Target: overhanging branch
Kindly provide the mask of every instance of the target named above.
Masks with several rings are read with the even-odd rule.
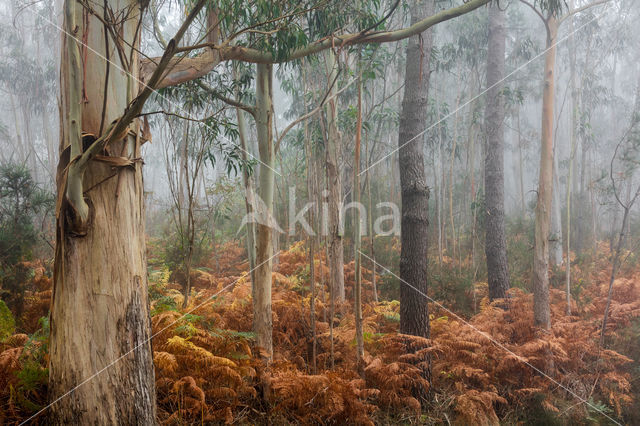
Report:
[[[343,47],[350,45],[395,42],[419,34],[439,23],[458,17],[489,3],[492,0],[471,0],[462,5],[441,11],[410,26],[401,30],[375,32],[362,35],[362,33],[338,35],[327,37],[311,43],[304,47],[293,51],[285,59],[277,59],[270,53],[246,47],[230,45],[224,42],[218,45],[207,43],[198,46],[207,49],[200,55],[193,58],[181,58],[180,64],[163,78],[158,87],[166,87],[186,82],[204,76],[214,68],[220,61],[231,60],[237,60],[252,63],[272,64],[286,62],[314,54],[338,45]],[[141,74],[143,78],[151,73],[154,67],[153,61],[143,60]]]

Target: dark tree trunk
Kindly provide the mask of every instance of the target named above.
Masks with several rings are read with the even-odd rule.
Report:
[[[507,258],[504,216],[504,162],[503,158],[504,150],[504,101],[502,95],[503,84],[499,83],[504,78],[505,62],[505,13],[496,5],[490,5],[489,10],[489,35],[487,59],[487,102],[485,114],[486,138],[485,161],[485,176],[486,228],[485,249],[487,266],[489,293],[489,299],[504,298],[510,286]]]
[[[428,206],[429,190],[426,183],[421,132],[425,130],[428,105],[428,94],[430,71],[430,57],[432,45],[432,32],[428,29],[421,36],[411,38],[408,43],[404,92],[399,127],[399,164],[402,200],[400,276],[402,282],[400,286],[400,333],[429,337],[429,321],[427,299],[427,248]],[[432,14],[434,9],[433,0],[417,0],[412,7],[412,23]]]

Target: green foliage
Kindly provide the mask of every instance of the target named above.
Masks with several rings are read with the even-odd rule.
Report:
[[[568,3],[564,0],[535,0],[534,6],[536,6],[541,11],[550,15],[554,15],[559,18],[562,14],[564,9],[568,9]]]
[[[33,273],[29,267],[19,262],[32,259],[34,249],[39,241],[38,233],[35,222],[53,208],[53,195],[43,190],[36,184],[27,168],[17,164],[9,163],[0,165],[0,278],[1,288],[0,295],[14,313],[16,318],[20,318],[26,286]]]
[[[46,394],[40,391],[47,385],[49,373],[47,366],[48,354],[49,350],[48,347],[50,331],[49,317],[43,317],[39,319],[40,329],[30,336],[24,347],[20,360],[21,369],[16,374],[18,381],[15,391],[17,400],[23,408],[29,411],[35,411],[41,408],[46,402]]]
[[[346,30],[355,32],[367,29],[383,29],[385,24],[382,20],[381,0],[345,2],[338,0],[257,0],[248,4],[243,0],[222,0],[217,3],[222,32],[229,35],[236,45],[250,46],[269,53],[278,61],[283,61],[295,50],[305,47],[312,41]]]
[[[151,316],[154,316],[160,313],[167,311],[177,311],[177,305],[175,299],[170,296],[161,296],[157,298],[154,307],[151,311]]]
[[[432,297],[436,300],[441,300],[446,301],[446,305],[455,312],[467,316],[471,316],[476,308],[473,297],[474,287],[474,280],[473,282],[474,271],[470,268],[454,265],[454,263],[443,263],[442,267],[439,267],[436,262],[431,262],[429,266],[430,271],[429,290],[430,297]]]
[[[0,264],[5,268],[16,263],[21,260],[29,257],[38,237],[34,222],[37,214],[52,208],[53,204],[53,195],[39,188],[26,167],[18,164],[9,163],[0,165]]]
[[[0,123],[0,140],[9,140],[10,137],[9,132],[6,126],[1,122]]]
[[[11,312],[7,306],[4,301],[0,300],[0,343],[15,332],[15,321]]]
[[[601,424],[606,423],[608,419],[603,415],[614,416],[615,414],[611,408],[606,404],[600,401],[596,401],[591,397],[588,402],[590,403],[585,405],[588,411],[587,420],[594,422],[596,424]]]
[[[188,255],[189,247],[189,239],[185,232],[168,228],[163,235],[163,262],[173,271],[177,271],[183,268]],[[210,242],[209,233],[199,223],[195,227],[195,234],[194,243],[192,249],[192,265],[195,265],[202,261],[208,255],[210,247]]]
[[[509,269],[511,281],[511,286],[530,290],[530,281],[533,265],[532,253],[533,247],[534,223],[530,218],[519,216],[515,218],[508,219],[506,224],[507,236],[507,251],[509,254]]]

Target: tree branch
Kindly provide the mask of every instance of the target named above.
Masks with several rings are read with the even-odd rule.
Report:
[[[173,39],[170,40],[164,53],[157,67],[148,82],[140,93],[129,105],[122,116],[109,126],[106,133],[100,136],[79,158],[73,159],[70,168],[69,173],[71,176],[72,171],[82,173],[90,160],[110,143],[110,142],[123,139],[129,133],[129,125],[141,112],[146,101],[156,88],[175,53],[176,47],[184,35],[184,34],[206,2],[206,0],[199,0],[189,14],[177,32]]]
[[[590,8],[610,2],[612,0],[598,0],[591,3],[567,12],[567,14],[566,14],[559,19],[559,24],[560,24],[566,19],[576,14],[586,10]]]
[[[463,15],[489,3],[492,0],[471,0],[462,5],[441,11],[410,26],[401,30],[375,32],[364,35],[360,33],[340,35],[320,39],[292,52],[285,58],[281,60],[275,58],[271,53],[241,46],[230,45],[224,42],[219,45],[209,43],[200,45],[200,47],[210,47],[202,54],[194,58],[181,58],[182,63],[173,70],[160,82],[158,87],[166,87],[189,81],[203,76],[212,70],[220,61],[231,60],[239,60],[244,62],[269,64],[286,62],[308,56],[330,48],[338,44],[342,46],[361,44],[395,42],[419,34],[437,24]],[[154,65],[152,61],[142,60],[141,76],[149,75],[153,71]]]
[[[546,33],[547,35],[547,39],[550,39],[550,29],[548,23],[548,18],[545,18],[543,14],[532,4],[528,1],[526,0],[520,0],[520,2],[524,4],[533,10],[538,16],[542,21],[545,27]]]
[[[490,2],[492,0],[472,0],[460,6],[441,11],[404,29],[392,31],[374,32],[363,36],[359,33],[333,36],[312,43],[302,48],[295,50],[282,61],[278,60],[269,52],[262,52],[254,49],[237,46],[229,46],[220,52],[222,60],[234,59],[257,63],[273,63],[286,62],[320,52],[338,44],[343,46],[358,44],[383,43],[397,41],[419,34],[437,24],[457,17],[472,11]]]
[[[359,77],[351,81],[331,96],[328,96],[336,82],[339,74],[337,74],[334,80],[331,84],[327,90],[327,92],[318,106],[308,113],[302,116],[295,120],[287,126],[279,136],[275,144],[274,152],[278,153],[279,147],[281,142],[289,131],[298,124],[311,117],[320,111],[324,106],[328,102],[336,98],[336,97],[361,78],[362,73],[360,73]]]
[[[212,87],[206,83],[200,80],[196,80],[196,84],[208,93],[227,104],[243,110],[249,113],[255,117],[256,110],[255,106],[251,106],[243,103],[239,101],[229,98],[221,94]]]

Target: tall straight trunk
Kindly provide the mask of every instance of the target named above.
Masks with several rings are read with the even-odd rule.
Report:
[[[328,136],[326,150],[326,163],[328,183],[329,221],[329,244],[330,282],[334,289],[334,297],[339,301],[344,301],[345,297],[344,278],[344,253],[341,221],[342,199],[342,186],[339,165],[339,157],[341,142],[338,130],[337,113],[337,100],[336,96],[337,88],[334,83],[330,94],[332,98],[327,104],[327,128]],[[329,74],[328,84],[332,84],[336,78],[338,70],[336,64],[335,53],[331,50],[327,50],[325,58]]]
[[[450,255],[453,261],[455,260],[456,252],[456,232],[454,216],[453,198],[454,180],[454,174],[455,154],[457,149],[458,131],[458,124],[459,117],[458,112],[460,101],[462,96],[461,81],[461,74],[462,74],[458,66],[456,87],[458,88],[456,98],[454,119],[453,122],[453,131],[452,146],[450,158],[449,177],[448,199],[449,209],[449,220],[451,231],[451,251]]]
[[[537,202],[535,212],[534,259],[533,280],[532,280],[534,296],[534,320],[536,325],[544,329],[549,329],[551,324],[549,300],[549,279],[548,274],[550,225],[553,190],[553,132],[554,110],[554,88],[556,49],[555,42],[557,37],[558,25],[555,16],[551,16],[546,22],[549,31],[546,44],[542,114],[541,149]]]
[[[361,220],[359,207],[355,209],[354,232],[355,279],[354,302],[357,365],[359,373],[364,375],[364,367],[363,360],[364,354],[363,327],[361,286]],[[354,170],[354,176],[353,187],[355,198],[355,203],[360,206],[361,197],[360,180],[359,176],[362,126],[362,82],[359,78],[358,86],[357,119],[355,141]]]
[[[310,292],[310,323],[312,344],[311,363],[312,367],[311,370],[312,374],[317,374],[317,343],[316,320],[316,283],[315,258],[316,234],[307,235],[309,250]],[[317,207],[315,203],[317,202],[317,178],[318,170],[311,140],[308,120],[304,120],[304,135],[306,159],[307,173],[306,179],[308,196],[309,201],[313,202],[310,212],[310,224],[316,230]],[[306,70],[306,64],[304,60],[302,64],[303,89],[306,93],[308,85]],[[308,111],[308,106],[305,97],[304,102],[304,109],[305,115]]]
[[[504,201],[504,102],[502,94],[505,65],[505,13],[497,4],[489,6],[489,40],[487,56],[487,84],[488,90],[485,117],[486,134],[485,167],[486,226],[485,247],[488,279],[489,295],[490,299],[504,298],[510,286],[506,247]]]
[[[195,230],[193,218],[194,199],[193,198],[193,189],[190,180],[190,174],[194,173],[189,168],[189,150],[190,122],[185,121],[185,131],[183,139],[183,144],[181,148],[181,170],[183,174],[179,189],[182,200],[178,207],[181,211],[184,207],[184,203],[186,203],[186,225],[182,222],[180,223],[181,231],[181,237],[184,244],[186,241],[187,251],[183,264],[185,275],[185,285],[183,289],[183,300],[182,309],[186,309],[188,305],[191,291],[191,273],[193,253],[193,245],[195,238]]]
[[[89,163],[84,176],[68,184],[89,188],[84,194],[88,210],[72,205],[65,195],[64,150],[71,145],[71,159],[80,154],[83,145],[79,140],[81,130],[98,135],[103,119],[103,100],[106,92],[104,122],[109,123],[121,115],[137,90],[138,56],[130,47],[140,44],[136,34],[139,6],[137,1],[106,0],[116,15],[125,9],[131,12],[130,19],[123,22],[120,34],[125,54],[132,59],[130,68],[121,63],[110,40],[111,60],[131,73],[131,77],[112,68],[105,93],[105,62],[99,55],[105,56],[105,37],[103,24],[90,14],[84,27],[79,3],[67,0],[65,4],[65,28],[80,39],[84,31],[90,51],[83,62],[80,58],[80,47],[70,35],[63,38],[61,70],[61,162],[58,167],[58,189],[62,203],[57,213],[58,225],[51,318],[49,385],[51,424],[154,424],[156,420],[155,384],[150,339],[150,323],[146,263],[142,170],[141,161],[117,170],[118,176],[108,179],[114,173],[109,165],[94,161]],[[110,146],[110,151],[131,159],[140,157],[140,139],[130,135]],[[83,88],[87,97],[83,103]],[[76,391],[67,393],[80,385]]]
[[[443,204],[444,178],[444,166],[442,148],[443,139],[442,138],[442,130],[440,122],[441,122],[438,103],[436,100],[436,106],[438,113],[438,159],[433,161],[439,165],[434,173],[437,177],[436,182],[436,208],[438,227],[438,258],[439,266],[441,269],[443,262],[443,253],[446,243],[446,237],[444,233]]]
[[[256,255],[255,238],[256,240],[255,229],[255,223],[249,220],[246,225],[247,229],[247,233],[246,242],[249,261],[250,273],[252,288],[252,295],[255,290],[255,277]],[[246,166],[248,160],[247,149],[248,151],[247,136],[245,114],[240,108],[236,108],[236,112],[238,125],[238,134],[241,146],[241,157]],[[247,167],[243,167],[243,183],[245,191],[245,204],[246,214],[250,216],[253,212],[254,199],[254,192],[252,178]]]
[[[272,319],[271,300],[272,278],[272,259],[273,245],[272,230],[268,218],[272,218],[275,180],[274,175],[274,150],[272,132],[272,64],[257,64],[256,96],[256,122],[260,161],[258,195],[266,207],[265,217],[260,220],[256,228],[256,249],[255,292],[253,296],[253,329],[255,333],[258,347],[263,351],[262,356],[270,361],[273,355],[272,342]]]
[[[371,269],[372,273],[372,279],[371,277],[373,296],[373,300],[376,304],[378,302],[377,281],[376,274],[377,266],[375,254],[375,241],[373,229],[373,211],[372,207],[373,203],[372,199],[371,178],[369,169],[371,164],[371,156],[368,156],[369,160],[367,163],[366,179],[366,183],[368,202],[368,233],[370,241],[370,254],[372,261]],[[367,148],[364,152],[368,152]]]
[[[566,314],[571,315],[571,236],[572,192],[575,182],[574,175],[577,141],[578,107],[579,104],[578,99],[579,95],[576,85],[576,63],[575,40],[573,33],[574,29],[574,18],[570,17],[571,29],[571,34],[569,38],[570,54],[570,77],[571,103],[570,142],[570,147],[569,168],[567,182],[566,209],[566,253],[565,274],[566,296]],[[574,9],[574,0],[570,0],[570,8]]]
[[[422,137],[418,136],[425,130],[427,124],[425,120],[428,110],[428,95],[430,71],[430,59],[432,44],[432,32],[428,29],[420,37],[413,37],[408,41],[404,92],[399,125],[399,165],[402,201],[400,272],[401,284],[400,289],[400,333],[429,337],[429,321],[427,293],[428,202],[429,190],[426,182],[423,155]],[[415,1],[412,7],[412,24],[433,13],[434,5],[432,0]]]
[[[469,172],[469,191],[470,195],[468,203],[465,207],[465,211],[471,212],[470,218],[471,238],[471,259],[473,274],[473,281],[475,284],[476,266],[476,222],[477,210],[471,207],[475,205],[476,199],[475,163],[476,139],[477,135],[476,131],[475,120],[471,118],[469,126],[468,166]],[[477,106],[475,106],[470,110],[471,117],[475,116]],[[474,290],[474,298],[475,296],[475,288]]]
[[[523,140],[521,131],[520,110],[520,106],[516,106],[516,112],[518,139],[518,161],[519,183],[520,195],[521,213],[524,215],[526,212],[525,196],[524,185],[524,169],[523,146]]]

